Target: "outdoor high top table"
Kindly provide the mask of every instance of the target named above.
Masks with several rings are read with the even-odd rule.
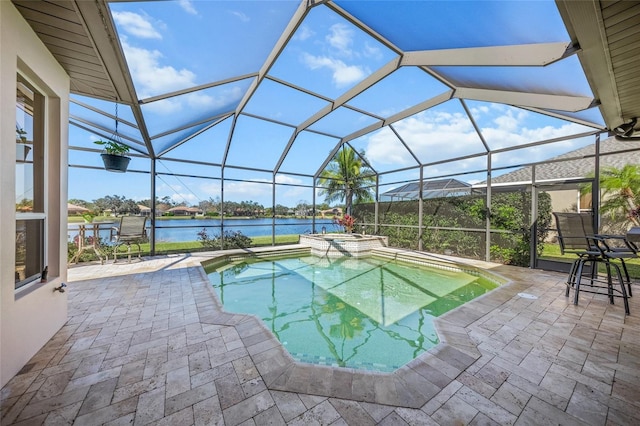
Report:
[[[633,227],[628,230],[627,234],[627,238],[630,242],[635,243],[640,243],[640,227]]]
[[[104,264],[103,256],[100,250],[100,238],[99,234],[101,225],[106,225],[109,229],[113,224],[113,222],[94,222],[90,223],[84,223],[78,224],[78,230],[77,241],[78,251],[68,263],[77,263],[82,253],[88,250],[93,250],[100,260],[101,264]]]

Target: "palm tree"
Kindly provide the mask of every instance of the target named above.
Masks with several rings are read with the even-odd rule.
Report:
[[[341,150],[337,152],[327,167],[320,175],[319,183],[325,188],[321,190],[320,195],[325,195],[327,203],[338,201],[345,201],[345,213],[351,215],[352,213],[352,205],[355,198],[355,203],[365,202],[374,200],[370,188],[375,182],[375,173],[366,165],[364,151],[360,151],[359,156],[350,146],[344,146]]]
[[[636,226],[640,226],[639,218],[630,212],[637,212],[637,197],[640,196],[640,165],[630,164],[626,164],[621,170],[613,167],[606,167],[601,170],[600,177],[600,187],[602,191],[602,197],[603,201],[600,208],[601,212],[608,215],[614,220],[621,216],[628,219]],[[583,194],[591,192],[591,185],[586,185],[582,190]]]

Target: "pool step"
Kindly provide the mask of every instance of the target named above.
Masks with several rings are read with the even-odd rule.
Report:
[[[371,254],[380,257],[396,260],[401,260],[407,262],[431,265],[431,264],[435,264],[441,267],[447,265],[455,269],[460,269],[460,265],[447,259],[436,257],[431,257],[422,253],[410,251],[401,251],[385,248],[377,248],[371,250]]]
[[[275,248],[271,247],[267,250],[253,250],[242,253],[234,254],[230,254],[228,257],[229,260],[242,260],[248,258],[266,258],[296,256],[302,256],[309,255],[311,251],[309,247],[299,247]]]
[[[248,249],[227,250],[225,253],[221,253],[212,258],[202,263],[203,267],[208,268],[216,268],[227,263],[232,262],[240,261],[248,259],[268,259],[282,257],[305,256],[310,255],[311,251],[310,247],[296,245],[292,246],[276,247],[267,247]]]

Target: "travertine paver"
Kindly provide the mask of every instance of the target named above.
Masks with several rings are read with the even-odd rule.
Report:
[[[1,424],[153,425],[297,425],[320,424],[342,425],[555,424],[578,425],[640,424],[640,296],[630,299],[631,315],[625,317],[621,302],[611,306],[604,297],[584,294],[576,307],[564,295],[565,275],[497,265],[487,265],[512,283],[444,316],[437,325],[444,343],[390,375],[294,363],[275,338],[255,317],[222,312],[199,263],[210,255],[206,254],[158,257],[128,264],[84,265],[69,269],[69,321],[1,391]],[[536,299],[518,297],[520,292],[536,295]]]

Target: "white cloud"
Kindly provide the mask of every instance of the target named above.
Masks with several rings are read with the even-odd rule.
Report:
[[[220,181],[208,181],[201,184],[200,189],[206,197],[204,198],[210,198],[208,197],[214,198],[221,195],[220,185]]]
[[[224,189],[226,199],[231,200],[231,199],[239,201],[251,199],[257,199],[271,195],[271,185],[268,185],[269,182],[265,180],[260,180],[256,179],[243,182],[226,181]]]
[[[368,41],[367,41],[364,48],[363,53],[365,57],[380,59],[382,58],[382,53],[379,47],[371,45]]]
[[[333,24],[329,29],[329,33],[325,38],[329,45],[335,49],[336,49],[338,54],[349,57],[353,55],[351,47],[353,44],[353,31],[343,23]]]
[[[508,109],[504,114],[495,118],[494,122],[497,126],[497,128],[510,133],[517,132],[518,129],[529,114],[525,110],[520,110]]]
[[[114,11],[112,15],[115,21],[123,30],[125,32],[136,37],[148,39],[162,39],[162,35],[156,29],[150,21],[148,17],[131,12],[125,11],[122,12]],[[165,26],[157,22],[158,26],[163,27]]]
[[[366,158],[371,161],[375,167],[376,164],[395,164],[400,167],[415,163],[409,152],[404,147],[400,147],[400,143],[393,133],[389,130],[384,130],[371,136],[366,150]]]
[[[346,65],[343,61],[324,56],[316,56],[306,53],[302,57],[304,63],[312,70],[326,68],[332,71],[332,78],[337,87],[342,87],[354,83],[363,79],[368,73],[367,71],[360,66],[354,65]]]
[[[183,185],[178,184],[174,184],[170,185],[165,182],[161,182],[163,183],[158,184],[156,190],[160,199],[161,199],[167,194],[174,203],[191,205],[193,204],[197,204],[199,201],[198,197],[191,192],[186,189]]]
[[[426,163],[430,162],[483,153],[485,150],[471,123],[464,114],[438,111],[427,111],[401,121],[394,125],[403,139],[420,160]],[[481,109],[491,123],[481,129],[483,136],[492,149],[515,146],[567,136],[585,131],[585,127],[572,123],[562,123],[558,126],[546,125],[534,127],[536,122],[533,114],[527,111],[499,105]],[[373,165],[388,164],[399,166],[416,164],[401,146],[391,131],[381,131],[369,137],[366,152]],[[576,148],[580,141],[568,141],[506,152],[493,156],[492,165],[496,167],[521,164],[543,160]],[[486,168],[487,162],[486,157],[481,157],[455,161],[451,163],[427,167],[427,174],[433,176],[464,171],[479,170]]]
[[[198,15],[198,13],[192,1],[190,0],[179,0],[178,3],[181,8],[188,13],[194,15]]]
[[[159,63],[163,56],[159,50],[151,50],[135,47],[128,43],[126,39],[122,39],[122,45],[133,77],[137,84],[138,94],[143,98],[152,94],[164,93],[195,85],[196,75],[192,72],[186,69],[178,70],[171,66],[164,66]]]
[[[424,162],[436,161],[448,157],[462,156],[469,151],[471,144],[474,148],[474,152],[481,150],[482,146],[469,120],[463,114],[454,114],[443,112],[425,112],[406,119],[394,124],[397,130],[415,155]],[[369,140],[366,150],[367,156],[372,162],[374,167],[378,164],[389,164],[412,165],[416,163],[391,131],[381,131],[372,136]]]
[[[215,108],[220,107],[241,99],[243,92],[240,87],[235,86],[226,90],[217,97],[211,96],[197,91],[185,96],[185,100],[188,106],[194,108]]]
[[[252,200],[260,203],[267,207],[271,207],[272,193],[272,186],[270,180],[266,179],[254,179],[243,182],[225,181],[225,199],[228,201],[234,201],[238,202],[248,200]],[[305,187],[281,186],[276,189],[278,198],[277,203],[289,206],[294,206],[301,197],[311,197],[311,189]],[[214,198],[221,195],[220,186],[220,182],[208,182],[198,186],[205,199],[210,197]],[[279,173],[276,177],[276,183],[283,184],[300,184],[304,183],[300,179]]]
[[[300,41],[304,41],[315,35],[315,32],[305,25],[302,25],[297,31],[294,36],[294,40]]]
[[[145,111],[148,112],[167,116],[178,112],[182,109],[182,105],[178,102],[173,99],[165,99],[157,101],[151,103],[145,104]]]
[[[289,184],[296,185],[303,184],[303,182],[301,179],[293,177],[293,176],[281,174],[277,174],[275,180],[276,184]]]
[[[297,187],[287,187],[284,189],[280,189],[277,193],[278,199],[276,203],[288,206],[293,206],[297,204],[296,200],[300,200],[301,198],[308,197],[310,198],[311,191],[309,188]]]
[[[175,203],[187,205],[191,205],[196,204],[200,201],[193,193],[188,192],[186,193],[175,193],[171,195],[171,200]]]
[[[229,12],[237,18],[242,22],[249,22],[250,20],[249,15],[248,17],[245,13],[238,11],[233,10]]]

